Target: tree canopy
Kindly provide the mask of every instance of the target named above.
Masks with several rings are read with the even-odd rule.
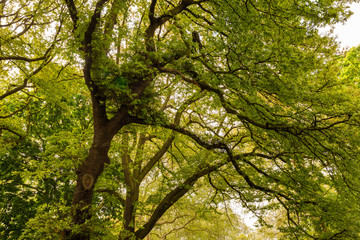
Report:
[[[360,220],[359,205],[359,130],[358,47],[342,54],[333,38],[319,33],[318,28],[344,21],[349,17],[348,4],[356,1],[312,0],[282,1],[256,0],[94,0],[90,1],[78,0],[1,0],[0,5],[0,197],[0,235],[6,239],[192,239],[257,239],[234,211],[235,203],[254,213],[263,226],[257,236],[290,239],[359,239]],[[277,230],[270,234],[265,227],[273,225]]]

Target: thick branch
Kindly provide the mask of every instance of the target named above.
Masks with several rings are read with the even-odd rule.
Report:
[[[149,16],[150,24],[153,24],[156,19],[155,18],[155,8],[157,1],[158,0],[152,0],[149,8]]]
[[[78,22],[79,17],[78,16],[77,10],[73,0],[65,0],[65,2],[69,11],[70,16],[73,22],[73,31],[76,30]]]
[[[177,201],[188,192],[198,179],[216,170],[225,163],[222,163],[217,165],[206,168],[199,171],[186,180],[180,185],[170,192],[164,198],[159,204],[146,224],[135,233],[137,238],[142,239],[149,233],[156,223],[169,208]]]
[[[139,175],[138,181],[141,182],[144,178],[150,171],[153,167],[159,160],[167,151],[175,138],[175,136],[170,136],[166,141],[164,144],[149,161],[141,171]]]
[[[235,169],[244,179],[249,186],[254,189],[267,193],[275,195],[280,196],[288,200],[290,200],[291,199],[287,196],[277,191],[270,189],[266,187],[263,187],[254,183],[247,174],[246,174],[241,170],[239,165],[238,164],[235,160],[230,149],[226,148],[229,158],[230,162],[231,162]]]
[[[17,60],[29,62],[33,62],[42,60],[46,59],[47,56],[46,55],[41,57],[35,58],[31,58],[20,56],[10,56],[12,55],[8,56],[0,57],[0,61],[7,60]]]
[[[146,30],[145,33],[145,43],[147,50],[147,51],[151,52],[155,51],[154,37],[156,29],[157,29],[168,21],[172,18],[179,14],[183,11],[189,6],[194,4],[198,4],[205,1],[201,1],[185,0],[181,1],[179,5],[171,9],[167,12],[159,17],[155,17],[155,6],[157,1],[156,0],[152,0],[150,7],[149,16],[150,20],[150,24]]]
[[[98,26],[101,14],[101,11],[108,0],[101,0],[97,2],[97,3],[84,37],[84,50],[86,55],[85,58],[85,65],[83,70],[84,74],[85,81],[87,85],[91,92],[92,104],[93,107],[94,125],[103,125],[108,123],[108,119],[106,113],[105,98],[97,85],[93,81],[91,74],[91,71],[93,63],[93,47],[92,49],[93,34]]]
[[[8,91],[2,95],[0,95],[0,100],[1,100],[13,94],[15,94],[15,93],[20,91],[26,87],[29,80],[29,78],[25,78],[23,84],[20,85],[13,89],[9,91]]]
[[[91,53],[92,49],[91,43],[92,41],[93,34],[97,27],[101,16],[101,12],[105,4],[108,0],[99,0],[96,5],[93,15],[92,14],[91,20],[85,33],[85,49],[86,53]]]

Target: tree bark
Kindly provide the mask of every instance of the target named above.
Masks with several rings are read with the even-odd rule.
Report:
[[[79,233],[69,233],[71,240],[87,240],[91,238],[88,230],[84,224],[86,220],[91,218],[91,203],[95,185],[104,168],[105,164],[110,162],[108,154],[113,137],[125,124],[132,122],[128,113],[128,106],[122,106],[113,118],[109,120],[106,113],[106,103],[107,97],[97,82],[96,71],[98,71],[97,65],[104,59],[111,45],[106,43],[96,44],[96,40],[93,35],[102,20],[101,15],[102,10],[109,1],[107,0],[97,0],[85,32],[79,50],[84,53],[85,64],[83,69],[85,81],[90,91],[91,95],[93,111],[94,129],[94,135],[93,142],[88,155],[83,163],[77,172],[77,181],[72,201],[72,216],[74,225],[83,225]],[[150,20],[150,24],[145,32],[145,44],[148,51],[153,52],[155,51],[153,39],[155,32],[158,28],[169,20],[183,11],[190,5],[195,4],[195,1],[183,1],[177,6],[171,9],[165,14],[155,18],[155,9],[156,1],[152,0],[151,3],[149,16]],[[130,239],[135,236],[135,204],[138,200],[139,190],[139,182],[132,179],[126,183],[128,187],[124,212],[124,232],[132,233],[130,238],[126,233],[124,238],[120,234],[120,239]],[[132,94],[139,99],[144,90],[150,83],[155,76],[151,70],[147,76],[140,75],[139,78],[133,79],[133,84],[128,85]],[[110,36],[114,25],[116,24],[116,17],[119,10],[119,1],[114,1],[110,9],[109,17],[105,22],[105,30],[103,34]],[[65,0],[73,25],[74,33],[78,26],[79,21],[78,12],[74,0]],[[153,69],[158,67],[159,63],[156,60],[148,69]],[[93,46],[102,46],[101,50],[97,49],[93,49]],[[136,176],[138,180],[140,176]]]
[[[134,238],[135,234],[135,214],[136,208],[135,210],[135,205],[138,200],[139,196],[139,185],[137,184],[131,189],[129,189],[128,194],[127,192],[125,207],[123,216],[124,218],[124,222],[123,229],[120,234],[119,239],[120,240],[129,240]]]
[[[105,164],[109,163],[110,161],[108,156],[108,152],[110,147],[111,141],[114,135],[112,134],[106,133],[106,129],[99,128],[95,128],[94,139],[88,155],[84,162],[78,170],[77,173],[77,181],[72,201],[72,207],[73,223],[79,225],[84,224],[86,220],[91,218],[91,205],[94,189],[95,184],[98,178],[103,171]],[[84,229],[80,233],[76,233],[70,238],[73,240],[86,240],[90,239],[89,233],[84,225]]]
[[[126,191],[126,197],[123,216],[123,229],[120,234],[119,237],[120,240],[129,240],[134,238],[135,234],[134,235],[135,229],[135,216],[136,212],[135,205],[138,200],[139,196],[139,187],[140,183],[134,174],[134,169],[133,172],[130,166],[133,162],[130,156],[128,151],[129,143],[129,139],[127,134],[124,134],[122,139],[123,143],[122,152],[122,162],[123,172],[125,177]]]

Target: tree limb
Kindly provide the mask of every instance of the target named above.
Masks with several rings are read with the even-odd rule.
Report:
[[[230,162],[231,162],[235,169],[244,179],[249,186],[254,189],[261,191],[265,193],[268,193],[280,196],[288,200],[291,200],[291,198],[279,192],[266,187],[263,187],[254,183],[247,174],[246,174],[241,170],[239,165],[238,164],[235,160],[233,155],[230,149],[227,148],[226,150],[228,154]]]
[[[92,16],[89,24],[85,33],[85,52],[89,54],[92,52],[92,47],[91,45],[93,34],[97,27],[101,16],[101,12],[105,4],[108,0],[99,0],[96,4],[96,6],[94,12]]]
[[[31,100],[28,100],[28,101],[25,105],[20,108],[9,114],[4,116],[0,116],[0,119],[2,119],[11,117],[25,109],[29,104],[30,104]]]
[[[135,232],[136,237],[141,239],[145,237],[149,233],[156,223],[167,210],[177,201],[188,192],[198,179],[216,170],[220,167],[226,163],[221,163],[219,164],[202,169],[194,174],[173,190],[165,196],[161,202],[160,202],[155,210],[146,224],[143,225],[140,229]]]
[[[198,4],[205,1],[183,0],[178,5],[159,17],[155,17],[155,6],[157,1],[156,0],[152,0],[149,13],[150,23],[146,30],[145,31],[145,43],[147,51],[152,52],[156,51],[155,50],[155,46],[154,39],[155,31],[162,25],[183,11],[189,6],[194,4]]]
[[[159,71],[172,74],[181,76],[184,81],[191,83],[199,87],[204,90],[211,92],[217,95],[220,99],[221,104],[227,113],[234,115],[241,121],[246,122],[263,129],[288,132],[293,135],[298,136],[307,131],[320,131],[325,130],[340,124],[348,122],[351,118],[351,115],[347,114],[342,114],[343,119],[339,119],[338,121],[334,121],[327,126],[321,127],[312,126],[306,127],[293,126],[285,124],[284,122],[276,124],[269,121],[266,121],[263,123],[256,121],[246,115],[242,114],[233,107],[226,99],[224,95],[221,90],[214,87],[199,79],[195,80],[186,76],[176,69],[172,69],[161,67],[160,66]]]
[[[78,14],[74,1],[72,0],[65,0],[65,2],[69,11],[69,13],[73,23],[73,31],[75,31],[77,29],[79,17],[78,18]]]
[[[27,77],[24,80],[22,84],[11,90],[1,95],[0,96],[0,100],[1,100],[17,92],[18,92],[27,87],[28,82],[30,79],[32,77],[41,71],[51,60],[50,58],[50,60],[45,62],[42,64]]]
[[[149,161],[140,172],[138,179],[139,182],[141,182],[150,171],[153,167],[159,160],[167,151],[171,145],[176,136],[173,135],[169,137],[163,145]]]
[[[20,56],[15,56],[12,55],[8,56],[0,57],[0,61],[7,60],[17,60],[29,62],[33,62],[42,60],[46,59],[47,56],[46,55],[41,57],[35,58],[31,58]]]
[[[0,126],[0,130],[5,130],[14,134],[18,136],[20,140],[24,137],[25,136],[23,136],[15,131],[9,128],[4,126]]]

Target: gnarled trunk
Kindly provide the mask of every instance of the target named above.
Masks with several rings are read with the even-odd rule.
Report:
[[[94,131],[94,137],[93,142],[88,155],[83,163],[80,167],[77,172],[77,181],[72,201],[72,213],[73,223],[79,225],[84,224],[86,220],[91,218],[91,205],[94,189],[95,184],[98,178],[103,171],[105,164],[109,163],[110,161],[108,156],[108,152],[110,147],[111,141],[114,135],[109,133],[106,128],[95,127]],[[89,232],[84,225],[84,227],[80,233],[73,233],[71,239],[74,240],[86,240],[90,239]]]

